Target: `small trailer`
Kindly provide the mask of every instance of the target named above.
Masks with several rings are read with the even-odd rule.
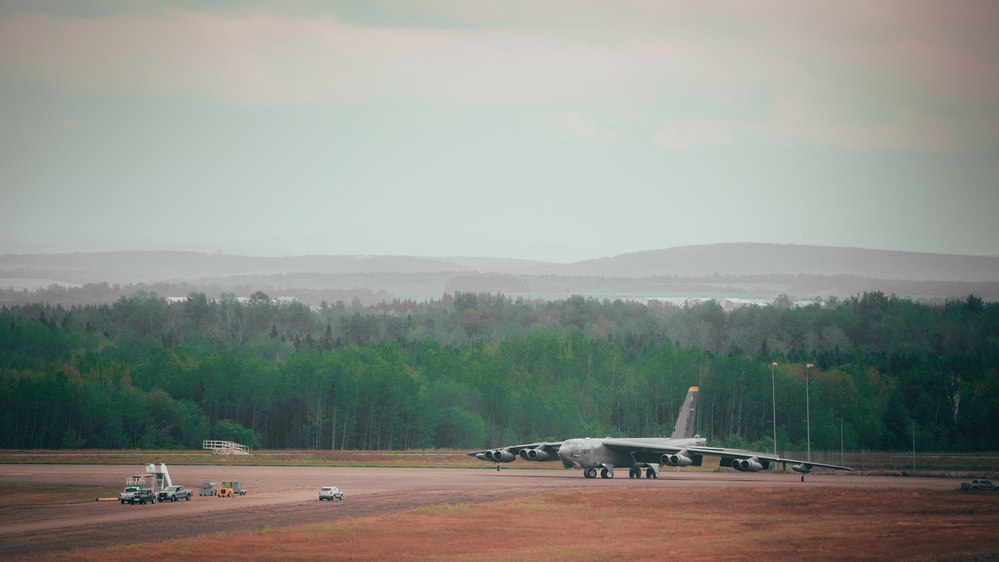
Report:
[[[205,480],[199,488],[199,496],[213,496],[217,495],[218,487],[216,483]]]

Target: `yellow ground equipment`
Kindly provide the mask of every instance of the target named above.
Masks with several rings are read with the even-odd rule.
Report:
[[[234,492],[232,482],[228,481],[223,481],[217,490],[217,497],[234,497]]]

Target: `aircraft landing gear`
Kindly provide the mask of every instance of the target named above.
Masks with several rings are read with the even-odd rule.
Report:
[[[584,470],[584,477],[588,479],[596,478],[596,470],[592,468],[589,468]]]
[[[647,479],[652,478],[658,479],[658,475],[652,468],[648,468],[646,471],[646,477]],[[641,472],[639,468],[639,477],[641,476]]]
[[[641,469],[637,467],[633,467],[629,469],[629,478],[633,479],[636,478],[640,478],[641,476]]]
[[[501,467],[498,463],[496,466],[496,470],[499,471],[500,471]]]
[[[801,477],[801,482],[804,482],[804,474],[802,474]]]
[[[601,470],[601,478],[607,479],[612,478],[613,478],[614,474],[613,470],[609,470],[605,468]]]

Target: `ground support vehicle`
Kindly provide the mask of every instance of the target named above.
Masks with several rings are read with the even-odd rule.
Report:
[[[148,489],[155,495],[159,490],[155,476],[151,474],[145,474],[141,475],[137,475],[126,478],[126,488]]]
[[[123,504],[141,504],[143,505],[147,503],[154,504],[156,503],[156,496],[151,489],[143,488],[128,487],[120,494],[119,501]]]
[[[235,495],[246,495],[247,489],[238,481],[223,481],[217,490],[217,497],[232,497]]]
[[[120,503],[154,503],[161,491],[173,486],[166,464],[161,464],[158,470],[155,464],[147,464],[145,468],[145,473],[128,477],[126,481],[126,488],[119,497]],[[140,502],[132,500],[134,496],[146,500]],[[129,489],[146,491],[137,496],[135,491]]]
[[[205,480],[199,488],[199,496],[213,496],[217,494],[217,485],[216,483]]]
[[[175,485],[173,486],[169,486],[165,488],[158,493],[157,498],[160,502],[169,501],[175,502],[183,498],[186,501],[190,501],[192,494],[191,490],[179,485]]]
[[[999,486],[988,480],[978,479],[974,479],[969,483],[961,483],[961,491],[999,491]]]
[[[132,502],[132,499],[139,488],[134,486],[127,486],[119,496],[119,500],[121,504],[130,503]]]
[[[123,492],[119,496],[119,500],[122,504],[126,503],[133,504],[138,503],[142,504],[149,503],[154,503],[157,495],[157,479],[154,473],[140,474],[126,478],[126,486]]]
[[[320,501],[325,500],[343,500],[343,492],[339,488],[335,487],[324,487],[320,489],[319,498]]]

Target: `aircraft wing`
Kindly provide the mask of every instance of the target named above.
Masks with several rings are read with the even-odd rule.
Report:
[[[607,448],[629,453],[651,453],[660,454],[677,453],[685,449],[692,450],[697,447],[688,447],[658,443],[652,443],[627,439],[615,438],[603,440],[603,446]]]
[[[852,471],[849,467],[817,462],[805,461],[745,450],[680,444],[648,442],[643,440],[617,439],[608,439],[603,442],[604,447],[631,454],[637,460],[650,460],[652,455],[662,455],[669,457],[661,461],[665,465],[687,466],[685,457],[690,459],[695,466],[700,466],[700,456],[720,457],[720,466],[734,468],[741,471],[753,472],[769,468],[770,464],[792,464],[792,470],[803,473],[810,473],[813,467]]]
[[[532,461],[544,461],[559,460],[558,451],[563,442],[538,442],[518,445],[499,447],[492,449],[469,452],[467,455],[483,460],[493,462],[511,462],[518,457]]]
[[[703,439],[677,439],[643,438],[636,439],[620,438],[610,438],[602,440],[602,446],[606,449],[629,455],[632,461],[636,463],[642,463],[650,467],[662,465],[669,466],[702,466],[702,454],[692,451],[699,443],[703,443]]]
[[[563,442],[540,442],[517,445],[497,447],[498,448],[476,451],[467,453],[468,456],[472,456],[474,457],[479,454],[496,450],[505,450],[517,455],[518,455],[521,450],[541,448],[552,453],[556,453]]]
[[[839,470],[851,471],[854,469],[843,466],[788,458],[745,450],[710,447],[687,447],[689,452],[698,454],[719,457],[723,460],[721,466],[731,466],[736,467],[732,464],[733,460],[761,462],[765,467],[770,463],[792,463],[802,469],[794,469],[799,472],[810,472],[811,467],[818,467]]]

